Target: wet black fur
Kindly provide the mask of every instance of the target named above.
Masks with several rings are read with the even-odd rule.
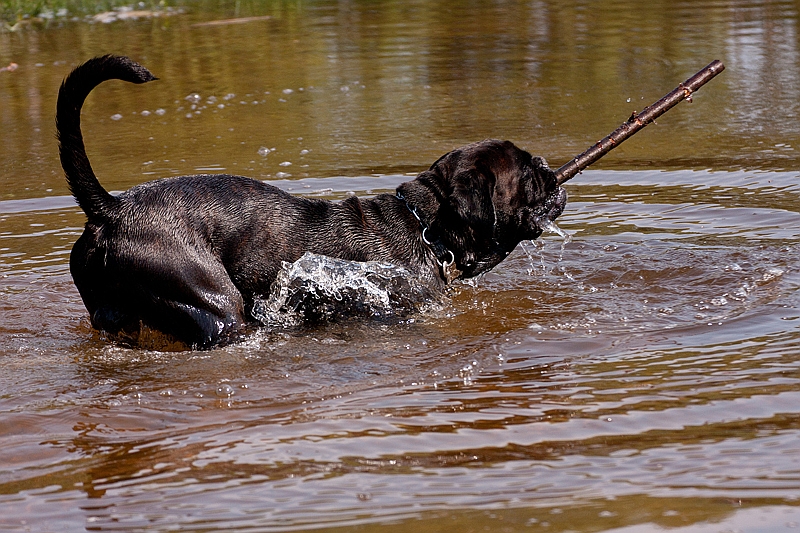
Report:
[[[135,335],[142,324],[168,334],[193,347],[205,348],[232,340],[253,320],[249,311],[255,298],[267,295],[283,261],[294,262],[306,251],[354,261],[380,260],[401,265],[435,285],[444,285],[443,273],[433,248],[422,240],[422,225],[428,226],[427,239],[454,256],[463,279],[487,271],[504,259],[521,240],[537,238],[541,232],[535,220],[538,215],[553,219],[563,210],[564,198],[543,158],[535,158],[507,141],[488,140],[464,146],[445,155],[415,179],[399,186],[397,195],[384,194],[365,200],[352,197],[338,203],[293,196],[263,182],[232,175],[197,175],[168,178],[138,185],[117,196],[108,194],[94,175],[86,154],[80,128],[80,110],[89,92],[104,80],[118,79],[141,84],[155,79],[149,71],[126,57],[104,56],[89,60],[66,77],[59,91],[56,120],[61,160],[69,186],[88,221],[70,256],[71,273],[96,329],[119,335]],[[415,207],[423,223],[415,218],[408,206]]]

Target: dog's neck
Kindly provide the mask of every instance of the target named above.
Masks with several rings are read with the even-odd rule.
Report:
[[[396,194],[397,199],[405,203],[408,210],[417,220],[420,224],[422,241],[431,251],[440,269],[440,274],[447,284],[451,283],[463,273],[456,265],[456,259],[455,254],[442,243],[440,239],[433,241],[428,240],[426,236],[426,231],[430,228],[422,219],[419,214],[416,207],[409,203],[399,191]]]

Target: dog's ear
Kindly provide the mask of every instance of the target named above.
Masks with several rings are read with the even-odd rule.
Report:
[[[492,200],[496,176],[487,169],[474,166],[467,168],[454,164],[445,156],[434,164],[431,169],[420,174],[415,180],[400,185],[397,190],[411,207],[416,208],[423,224],[429,228],[428,237],[433,240],[441,240],[447,248],[458,252],[459,260],[465,263],[473,263],[475,250],[486,248],[493,237],[495,221],[495,212]]]
[[[493,203],[493,197],[496,179],[490,169],[477,166],[456,173],[451,182],[453,187],[449,198],[451,206],[460,220],[458,224],[470,229],[475,241],[484,241],[492,238],[496,218],[495,207]]]
[[[496,179],[492,170],[478,161],[472,166],[459,168],[449,180],[451,187],[449,201],[451,216],[442,221],[443,230],[448,235],[451,247],[457,250],[457,265],[460,270],[471,270],[477,261],[481,261],[485,253],[494,248],[494,237],[497,215],[493,201]]]

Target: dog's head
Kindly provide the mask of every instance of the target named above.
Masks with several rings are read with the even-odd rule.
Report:
[[[423,225],[427,227],[425,238],[452,252],[462,278],[469,278],[489,270],[502,261],[521,241],[535,239],[541,235],[544,224],[560,215],[566,205],[566,192],[558,186],[556,177],[543,158],[535,157],[508,141],[486,140],[465,146],[447,153],[414,180],[403,184],[397,189],[398,195],[417,211]]]

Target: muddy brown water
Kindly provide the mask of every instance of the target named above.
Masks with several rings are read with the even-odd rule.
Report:
[[[291,531],[790,531],[800,524],[800,191],[799,178],[800,18],[796,2],[655,2],[349,2],[200,4],[170,16],[100,24],[58,19],[0,35],[0,63],[20,65],[0,75],[0,526],[5,531]],[[725,73],[567,186],[571,200],[558,222],[573,238],[567,245],[555,234],[525,245],[480,281],[455,287],[444,309],[403,320],[342,322],[304,331],[262,331],[240,344],[206,352],[162,352],[119,347],[93,332],[67,269],[68,255],[85,219],[69,197],[57,160],[52,117],[58,84],[72,65],[107,51],[129,54],[162,79],[142,87],[109,82],[88,98],[83,128],[94,169],[110,191],[168,175],[224,171],[272,181],[294,193],[334,198],[392,190],[453,147],[487,137],[507,138],[558,166],[715,58],[726,63]]]

